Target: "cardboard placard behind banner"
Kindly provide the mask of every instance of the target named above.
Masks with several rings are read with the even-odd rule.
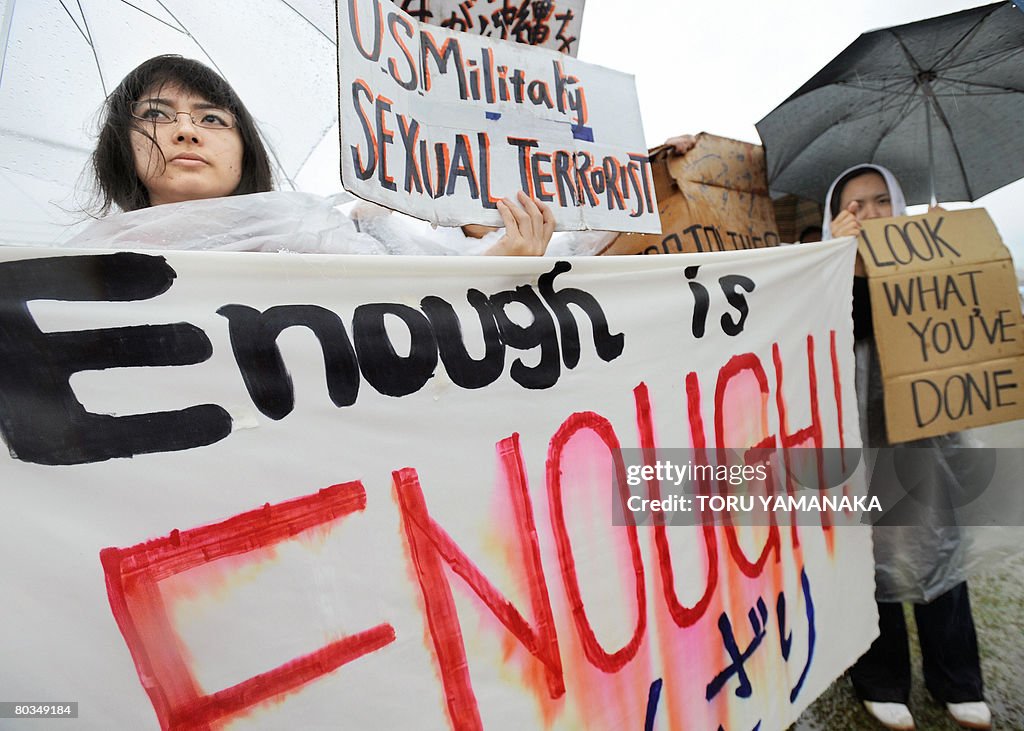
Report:
[[[506,0],[401,0],[395,4],[418,21],[460,32],[464,32],[546,48],[573,56],[577,54],[584,9],[585,0],[546,0],[542,2],[521,2],[511,3]]]
[[[924,215],[864,221],[859,246],[869,280],[873,321],[884,384],[886,422],[889,441],[900,442],[1024,418],[1024,331],[1015,273],[1010,254],[984,208],[953,211],[937,211]]]
[[[338,19],[342,181],[346,189],[363,198],[441,225],[480,224],[503,226],[496,203],[523,191],[551,206],[558,230],[589,229],[654,232],[660,228],[633,76],[581,62],[558,52],[439,28],[419,23],[386,0],[338,0]]]
[[[820,240],[821,228],[824,208],[820,202],[807,200],[791,194],[787,194],[772,200],[772,204],[779,235],[782,242],[799,242],[802,234],[809,228],[817,229],[817,236],[815,240]]]
[[[191,252],[120,253],[0,248],[0,432],[7,448],[0,456],[0,583],[4,588],[0,680],[6,699],[77,700],[76,729],[178,729],[204,727],[381,729],[606,729],[735,728],[781,731],[867,648],[877,631],[869,527],[837,525],[843,514],[814,513],[811,525],[612,525],[624,450],[731,447],[859,447],[848,298],[855,248],[848,242],[803,249],[680,256],[572,259],[342,256]],[[864,490],[862,470],[835,491]],[[34,722],[4,721],[4,728],[30,728]]]
[[[661,235],[621,234],[602,253],[609,255],[721,251],[770,247],[780,243],[772,202],[769,198],[763,147],[705,133],[699,133],[695,147],[682,156],[674,155],[667,145],[651,150],[651,160],[662,227]]]

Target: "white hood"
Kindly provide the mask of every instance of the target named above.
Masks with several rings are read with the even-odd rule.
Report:
[[[868,169],[873,170],[881,174],[886,183],[890,196],[893,216],[900,216],[905,214],[906,205],[903,192],[893,173],[883,166],[872,164],[860,164],[847,169],[835,178],[829,188],[824,203],[825,207],[822,225],[822,240],[827,240],[831,238],[831,223],[832,219],[831,208],[831,203],[836,184],[849,173],[858,169]]]

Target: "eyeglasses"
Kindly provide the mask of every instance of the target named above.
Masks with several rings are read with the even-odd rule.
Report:
[[[131,110],[132,116],[141,121],[156,124],[170,124],[176,122],[180,114],[187,114],[195,126],[210,129],[230,129],[236,126],[235,116],[229,111],[219,108],[210,107],[191,111],[177,111],[167,104],[151,101],[140,101],[133,104]]]

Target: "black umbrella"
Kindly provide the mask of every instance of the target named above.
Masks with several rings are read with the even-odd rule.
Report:
[[[853,165],[870,161],[890,167],[900,181],[908,203],[973,200],[1024,176],[1024,14],[1009,2],[1003,2],[863,34],[756,126],[766,149],[769,182],[773,193],[789,193],[820,202],[836,174]]]

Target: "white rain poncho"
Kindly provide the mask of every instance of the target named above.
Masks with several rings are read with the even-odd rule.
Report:
[[[343,254],[480,255],[496,243],[504,231],[500,230],[479,239],[465,236],[459,228],[433,228],[428,224],[370,203],[359,203],[350,216],[337,207],[352,198],[346,194],[326,197],[302,192],[273,191],[269,192],[167,204],[97,219],[63,245],[78,248],[132,248],[219,251],[250,251]],[[586,231],[557,234],[546,254],[559,257],[594,254],[613,234]]]
[[[949,513],[951,506],[960,505],[965,496],[977,494],[978,488],[1005,491],[1015,467],[1007,461],[1021,462],[1015,450],[980,449],[982,444],[960,432],[893,445],[888,440],[885,427],[882,377],[874,338],[864,338],[855,342],[856,384],[861,431],[867,458],[877,458],[868,471],[876,480],[885,475],[900,482],[900,490],[910,491],[916,485],[927,488],[919,492],[928,497],[923,503],[911,500],[909,512],[886,525],[876,525],[873,532],[876,567],[876,600],[887,602],[928,602],[966,579],[973,570],[1020,551],[1021,529],[994,525],[981,527],[950,524]],[[894,216],[905,215],[905,199],[898,182],[890,171],[880,165],[858,165],[841,173],[828,189],[822,227],[824,240],[831,238],[831,203],[837,182],[854,169],[866,168],[880,173],[888,186]],[[1007,516],[1003,526],[1011,526],[1020,516]]]
[[[97,220],[64,245],[79,248],[134,248],[184,250],[244,251],[369,254],[386,253],[386,249],[378,240],[358,231],[349,217],[335,207],[341,200],[306,193],[274,191],[270,192],[167,204],[125,213],[113,214]]]

